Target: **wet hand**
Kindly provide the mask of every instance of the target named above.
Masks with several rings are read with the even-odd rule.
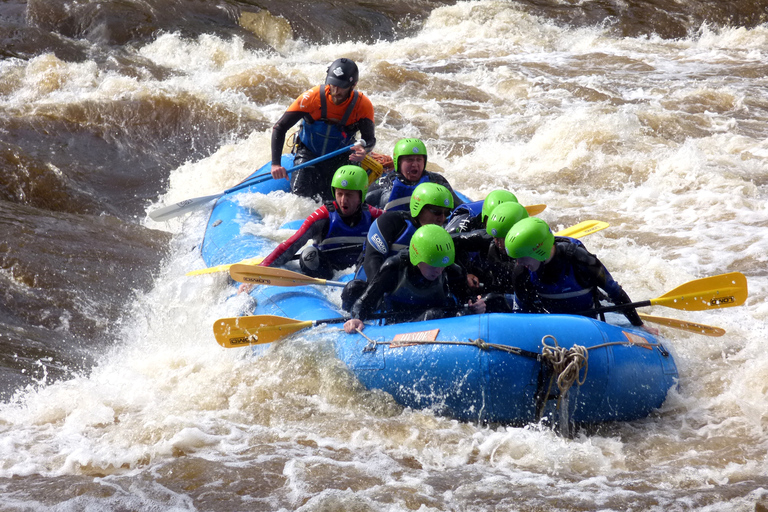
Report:
[[[286,170],[283,166],[272,164],[271,169],[271,175],[273,179],[284,179],[282,178],[288,179],[288,175]]]
[[[367,153],[363,146],[359,145],[356,145],[351,148],[350,153],[351,153],[349,157],[350,161],[359,163],[366,157]]]
[[[656,328],[648,325],[644,323],[640,327],[647,332],[655,336],[659,336],[660,335],[660,331]]]
[[[253,284],[248,283],[250,284],[242,283],[238,288],[238,294],[245,293],[249,293],[256,286]]]
[[[354,333],[358,330],[362,331],[364,328],[364,324],[361,320],[357,319],[351,319],[344,323],[344,329],[346,333],[350,334]]]
[[[486,305],[485,300],[478,295],[476,301],[469,301],[469,310],[476,314],[480,314],[485,313],[486,309]]]

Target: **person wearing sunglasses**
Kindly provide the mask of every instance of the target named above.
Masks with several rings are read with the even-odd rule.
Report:
[[[426,170],[427,158],[427,150],[425,144],[420,139],[412,138],[399,139],[395,145],[393,153],[393,161],[395,172],[386,174],[373,183],[369,189],[369,200],[370,204],[386,211],[408,211],[410,202],[410,197],[418,186],[424,183],[433,183],[441,185],[447,189],[452,195],[454,207],[464,203],[453,190],[448,181],[440,174]]]
[[[433,183],[424,183],[416,187],[410,198],[409,210],[386,211],[373,222],[367,236],[364,249],[355,274],[355,278],[346,285],[342,294],[342,307],[347,310],[364,290],[366,285],[378,272],[387,258],[408,247],[412,236],[419,227],[432,224],[440,226],[444,224],[454,205],[452,193],[444,186]]]

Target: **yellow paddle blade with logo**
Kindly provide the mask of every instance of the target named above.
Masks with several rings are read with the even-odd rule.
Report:
[[[218,343],[224,348],[236,348],[258,344],[271,343],[305,328],[313,326],[314,321],[301,321],[273,315],[255,315],[218,319],[213,326],[214,335]]]
[[[738,272],[733,272],[690,281],[657,298],[650,300],[651,305],[660,305],[677,309],[691,311],[699,311],[738,306],[744,304],[748,296],[747,281],[745,276]]]

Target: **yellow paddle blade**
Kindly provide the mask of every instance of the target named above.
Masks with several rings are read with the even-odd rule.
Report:
[[[266,267],[254,265],[235,264],[230,267],[230,275],[232,279],[238,282],[257,284],[261,285],[284,286],[331,285],[337,285],[344,286],[343,283],[337,283],[333,281],[328,281],[324,279],[314,278],[295,272],[284,269],[272,267]]]
[[[536,204],[538,205],[525,206],[525,208],[529,216],[533,216],[537,215],[542,212],[546,209],[547,205],[543,204]]]
[[[559,236],[575,238],[579,238],[591,234],[609,227],[607,222],[596,220],[587,220],[567,228],[555,233],[555,236]]]
[[[746,277],[738,271],[699,279],[688,282],[655,299],[650,300],[651,305],[661,305],[677,309],[691,311],[698,311],[730,307],[742,305],[746,301],[748,294]]]
[[[718,337],[723,336],[726,332],[724,329],[712,326],[670,318],[654,316],[638,313],[641,319],[645,322],[650,322],[698,334],[714,337]]]
[[[187,276],[201,275],[206,274],[219,272],[228,271],[233,264],[224,264],[216,266],[192,271],[186,273]],[[255,258],[243,260],[238,264],[258,265],[263,261],[264,257],[259,257]]]
[[[257,315],[218,319],[213,326],[213,331],[217,341],[224,348],[236,348],[258,344],[271,343],[298,331],[313,325],[313,321],[301,321],[283,317],[270,315]]]

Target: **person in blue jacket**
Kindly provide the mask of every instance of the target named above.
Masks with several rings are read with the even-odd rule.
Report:
[[[371,185],[369,189],[369,204],[388,211],[408,211],[410,197],[418,185],[425,183],[433,183],[441,185],[448,189],[452,196],[454,206],[462,204],[461,198],[455,193],[447,180],[441,175],[437,173],[426,171],[427,155],[426,147],[420,139],[412,138],[398,140],[393,151],[393,161],[395,172],[384,175]]]
[[[596,256],[590,253],[582,244],[571,238],[554,236],[546,222],[536,217],[528,217],[516,223],[506,235],[505,246],[508,256],[517,260],[518,272],[514,281],[515,299],[522,312],[580,314],[596,318],[602,290],[610,301],[617,305],[633,302]],[[634,308],[627,308],[622,311],[631,324],[642,328],[657,336],[659,330],[645,325]]]

